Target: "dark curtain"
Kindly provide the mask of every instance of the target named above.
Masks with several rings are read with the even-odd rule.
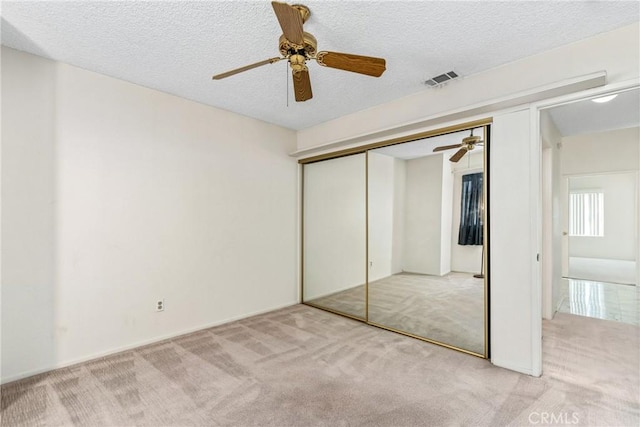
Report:
[[[483,202],[483,173],[467,174],[462,177],[461,215],[458,240],[458,245],[483,245],[483,220],[482,216]]]

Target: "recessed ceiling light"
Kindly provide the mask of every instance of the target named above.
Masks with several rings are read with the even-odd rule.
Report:
[[[610,101],[619,95],[615,94],[612,94],[614,95],[610,95],[602,97],[592,99],[593,102],[600,103],[605,103]]]

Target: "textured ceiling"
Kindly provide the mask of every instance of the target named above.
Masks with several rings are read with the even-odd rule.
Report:
[[[452,70],[464,77],[534,54],[638,21],[640,14],[640,5],[637,1],[587,2],[555,1],[518,2],[471,1],[303,1],[312,11],[304,29],[317,37],[319,49],[383,57],[387,59],[387,71],[378,79],[310,64],[314,98],[304,103],[292,101],[288,68],[285,62],[268,65],[219,81],[211,81],[211,75],[278,55],[279,26],[268,1],[149,2],[145,1],[16,2],[2,1],[2,43],[8,46],[214,106],[294,129],[300,129],[420,91],[430,90],[421,82],[435,75]]]
[[[640,90],[629,90],[618,94],[617,97],[606,103],[596,103],[590,100],[584,100],[549,109],[550,114],[562,136],[568,136],[601,132],[640,126]]]

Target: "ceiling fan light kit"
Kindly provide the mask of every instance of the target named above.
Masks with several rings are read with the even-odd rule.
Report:
[[[306,64],[308,60],[314,60],[322,66],[348,71],[379,78],[386,69],[386,61],[380,58],[326,51],[317,52],[317,39],[311,34],[303,31],[303,25],[308,19],[311,13],[308,7],[298,4],[291,5],[273,1],[272,6],[283,33],[279,39],[279,50],[282,57],[276,57],[212,76],[215,81],[264,65],[287,60],[292,70],[292,77],[296,102],[302,102],[313,98],[308,68]]]

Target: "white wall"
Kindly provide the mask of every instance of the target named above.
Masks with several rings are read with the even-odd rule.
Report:
[[[55,277],[56,268],[55,243],[55,201],[56,169],[54,163],[56,64],[30,55],[18,54],[2,47],[2,150],[1,187],[2,201],[1,257],[3,266],[1,281],[2,372],[3,378],[10,378],[22,373],[54,366],[56,362],[56,330],[54,324],[57,313],[54,305],[56,296]]]
[[[393,232],[392,255],[391,269],[393,274],[402,272],[404,252],[405,218],[404,212],[405,210],[406,188],[406,161],[401,159],[394,159],[394,197],[393,204],[394,208],[393,215]]]
[[[637,127],[583,135],[570,136],[562,138],[562,152],[561,171],[564,176],[627,171],[637,171],[639,167],[640,141],[640,128]]]
[[[304,204],[303,208],[304,232],[303,253],[314,255],[304,257],[304,300],[309,300],[361,285],[366,282],[366,172],[365,153],[304,165]]]
[[[395,197],[394,190],[396,186],[395,181],[395,161],[393,157],[373,152],[368,152],[368,228],[369,282],[390,276],[394,273],[393,268],[394,216],[396,209],[394,203]]]
[[[441,257],[450,257],[450,252],[442,253],[442,240],[443,160],[443,154],[428,156],[406,161],[406,184],[404,230],[403,271],[414,273],[438,275],[447,274],[441,270]]]
[[[636,261],[636,220],[637,216],[636,201],[636,183],[637,179],[636,172],[626,172],[584,176],[574,176],[569,178],[569,192],[595,190],[603,193],[604,203],[604,235],[599,237],[569,236],[569,257],[576,257],[608,259]]]
[[[452,237],[453,233],[452,226],[453,222],[454,176],[452,173],[452,164],[443,153],[441,157],[442,165],[442,181],[441,214],[440,249],[441,253],[440,260],[440,275],[448,274],[451,270],[452,246]]]
[[[294,148],[295,136],[292,131],[83,70],[2,47],[2,265],[2,373],[4,381],[237,318],[295,303],[297,299],[296,267],[296,162],[286,155]],[[155,313],[155,301],[164,297],[166,311]]]
[[[469,153],[459,162],[453,165],[454,176],[453,191],[451,246],[451,271],[464,272],[476,274],[481,273],[482,255],[483,246],[467,245],[459,245],[458,241],[461,211],[462,181],[462,176],[466,174],[473,173],[482,172],[484,165],[484,155],[483,151]]]
[[[563,235],[561,202],[562,187],[561,162],[561,145],[562,137],[550,116],[548,111],[541,111],[540,129],[543,147],[542,160],[542,195],[543,225],[542,237],[543,241],[541,254],[542,258],[542,314],[544,319],[551,319],[556,311],[560,302],[560,286],[562,278],[563,241],[567,239]]]
[[[563,268],[563,245],[567,245],[567,239],[563,235],[563,222],[561,202],[564,184],[561,169],[562,157],[563,155],[561,141],[559,132],[553,132],[553,136],[549,135],[549,140],[551,144],[551,176],[552,208],[551,212],[552,216],[551,252],[552,264],[552,291],[551,300],[553,312],[557,311],[561,302],[560,295],[561,297],[560,288],[563,278],[562,270]]]

